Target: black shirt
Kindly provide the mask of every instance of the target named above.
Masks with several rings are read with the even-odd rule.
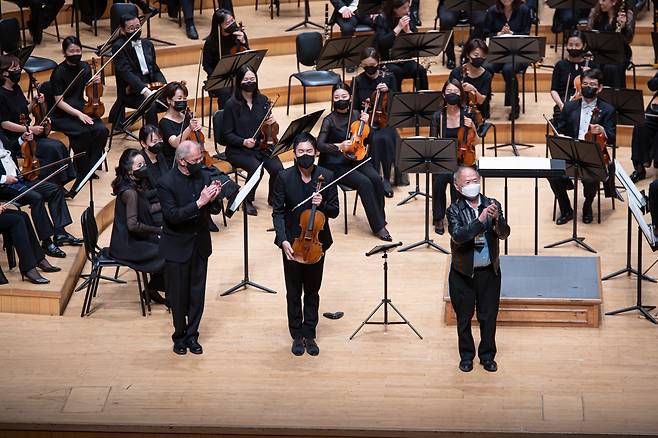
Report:
[[[447,128],[447,117],[444,117],[445,113],[445,109],[434,113],[432,117],[430,128],[430,137],[452,138],[457,139],[458,137],[458,131],[459,127],[451,128]],[[472,119],[472,115],[464,111],[464,109],[460,109],[460,126],[463,126],[464,117],[468,117]],[[442,129],[439,128],[442,126]]]
[[[398,17],[391,23],[382,13],[376,17],[374,24],[376,33],[375,40],[378,46],[378,50],[383,60],[387,60],[390,59],[389,51],[393,47],[396,36],[393,30],[397,25],[399,21]],[[417,33],[417,28],[412,19],[409,24],[409,28],[412,33]],[[406,33],[402,32],[399,35]]]
[[[170,165],[174,162],[175,152],[176,148],[169,143],[169,138],[172,136],[180,136],[182,128],[184,131],[183,123],[179,123],[164,117],[159,120],[159,127],[162,133],[163,137],[163,148],[162,153]],[[188,122],[186,125],[190,123]]]
[[[65,61],[57,66],[52,72],[50,80],[53,96],[59,96],[63,94],[66,89],[82,68],[84,71],[62,100],[77,110],[82,111],[85,102],[84,98],[85,86],[92,76],[92,72],[90,66],[85,62],[81,62],[79,66],[71,66]],[[70,117],[67,113],[58,108],[54,112],[55,117]]]
[[[29,122],[28,103],[19,85],[15,84],[12,90],[8,90],[4,87],[0,86],[0,121],[8,121],[16,123],[20,123],[20,115],[23,114],[27,116]],[[5,130],[6,134],[11,137],[19,137],[22,133]]]
[[[350,168],[357,163],[345,157],[343,153],[338,150],[335,144],[341,143],[346,140],[348,127],[348,113],[341,114],[334,111],[324,118],[318,138],[318,148],[320,152],[319,163],[322,166],[334,171],[341,169]],[[359,119],[360,115],[360,111],[354,110],[349,123]]]
[[[585,65],[585,60],[579,63],[575,63],[564,59],[557,62],[555,66],[552,74],[551,91],[557,91],[564,103],[565,101],[565,90],[567,90],[567,80],[568,84],[567,101],[575,92],[574,84],[573,86],[574,79],[582,74],[582,66]],[[588,67],[595,68],[594,64],[590,62]]]
[[[373,94],[378,84],[385,83],[389,90],[389,94],[396,91],[397,82],[393,74],[386,72],[388,73],[381,74],[376,78],[373,79],[364,73],[359,74],[352,82],[354,100],[356,109],[362,110],[364,107],[364,102],[369,98],[371,99],[370,104],[370,109],[374,103],[374,99]],[[377,107],[381,108],[381,97]]]
[[[484,119],[488,119],[490,116],[490,109],[491,91],[492,75],[489,71],[485,69],[483,74],[475,78],[467,76],[463,82],[470,83],[476,88],[478,92],[486,97],[483,103],[477,105],[478,110],[480,111]],[[463,72],[461,67],[457,67],[450,72],[449,80],[456,80],[462,83],[462,76]]]
[[[224,116],[222,130],[224,139],[228,147],[243,147],[243,141],[248,138],[251,138],[257,130],[268,112],[269,106],[267,97],[259,93],[253,98],[251,110],[246,104],[236,100],[235,97],[231,97],[227,102],[224,109]],[[256,138],[257,143],[261,136],[259,132]]]
[[[492,6],[487,10],[484,25],[484,33],[485,37],[495,37],[500,30],[504,27],[505,23],[509,23],[509,27],[515,35],[527,35],[530,33],[531,25],[531,10],[526,5],[522,4],[515,9],[514,8],[508,21],[503,11],[498,9],[496,5]]]

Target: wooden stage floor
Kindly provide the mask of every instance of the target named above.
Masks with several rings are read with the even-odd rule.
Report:
[[[157,305],[149,317],[140,317],[134,273],[122,273],[127,285],[102,284],[91,316],[79,318],[83,295],[75,293],[62,317],[0,314],[0,329],[6,334],[0,358],[0,428],[157,432],[204,432],[392,436],[431,431],[495,431],[507,434],[546,432],[577,433],[658,433],[658,409],[655,404],[658,370],[657,328],[635,314],[602,318],[601,328],[498,328],[499,372],[491,375],[478,366],[469,375],[459,371],[455,328],[443,323],[443,272],[450,257],[425,249],[390,255],[390,288],[392,300],[424,336],[422,342],[405,325],[388,328],[368,325],[352,342],[347,338],[381,299],[381,258],[366,258],[363,253],[380,242],[370,235],[362,208],[349,218],[349,236],[343,235],[342,218],[332,221],[335,244],[327,256],[320,311],[345,311],[345,316],[336,322],[321,317],[318,334],[321,356],[292,357],[287,330],[281,256],[266,230],[272,222],[262,183],[256,202],[260,214],[250,221],[250,278],[280,292],[273,296],[250,289],[225,298],[218,294],[242,279],[242,216],[238,214],[214,237],[201,339],[205,349],[203,356],[176,356],[171,350],[171,316]],[[580,225],[581,234],[600,252],[603,274],[618,269],[624,264],[626,213],[620,206],[614,213],[604,199],[602,225]],[[510,254],[532,253],[531,186],[522,180],[510,181]],[[422,200],[399,208],[387,201],[388,226],[395,239],[410,243],[422,238]],[[603,283],[603,311],[613,310],[634,303],[634,280],[624,277]],[[540,244],[546,244],[571,234],[570,226],[558,227],[550,223],[551,207],[548,184],[541,180]],[[108,190],[110,174],[102,173],[95,200],[98,208],[110,201]],[[541,255],[588,255],[584,251],[568,246],[552,250],[540,249]],[[502,199],[501,182],[488,180],[487,193]],[[645,303],[658,302],[655,285],[645,285]],[[543,155],[543,147],[522,151],[523,155]],[[112,149],[110,163],[116,162],[121,146]],[[84,200],[82,196],[73,211],[79,217]],[[435,236],[442,245],[449,246],[448,236]],[[622,147],[620,157],[627,163],[629,150]],[[398,188],[394,201],[400,200],[407,192]],[[109,229],[100,238],[107,245]],[[647,251],[645,261],[656,257]]]

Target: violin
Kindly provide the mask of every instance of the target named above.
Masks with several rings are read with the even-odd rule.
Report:
[[[201,130],[195,130],[197,131],[192,131],[190,139],[200,145],[202,150],[203,156],[203,164],[207,167],[212,167],[219,163],[221,160],[218,159],[211,156],[209,152],[205,148],[205,136]],[[189,123],[194,116],[191,110],[187,107],[185,115],[185,118],[182,126]]]
[[[273,148],[278,142],[278,137],[280,129],[278,122],[274,122],[273,124],[269,125],[265,124],[264,121],[266,119],[270,116],[275,105],[279,98],[278,94],[274,102],[268,99],[269,108],[268,112],[261,125],[260,132],[262,136],[259,147],[261,151],[268,152],[272,152]]]
[[[366,122],[360,119],[351,123],[350,128],[350,146],[342,151],[346,158],[355,161],[360,161],[364,159],[368,152],[368,146],[365,145],[365,141],[370,133],[370,125]],[[370,99],[368,98],[364,104],[363,112],[367,113],[370,106]]]
[[[36,125],[41,125],[44,129],[43,134],[44,138],[48,136],[51,130],[51,124],[50,119],[46,117],[48,110],[46,101],[39,103],[39,90],[40,84],[35,80],[33,84],[34,89],[37,90],[37,97],[33,98],[31,112],[34,117]]]
[[[377,127],[382,128],[387,126],[388,122],[389,91],[383,92],[377,89],[373,93],[371,97],[372,101],[374,102],[373,107],[372,123],[373,127]],[[382,70],[381,74],[381,78],[384,79],[386,75],[386,70]]]
[[[594,135],[591,131],[591,125],[595,125],[600,123],[600,110],[597,106],[592,110],[592,114],[590,122],[590,128],[585,135],[585,140],[597,144],[601,150],[603,156],[604,164],[607,166],[611,163],[611,158],[608,152],[607,147],[606,136],[602,133]]]
[[[236,36],[235,41],[235,46],[233,46],[230,50],[230,54],[233,55],[243,51],[248,50],[247,46],[240,42]],[[238,22],[238,27],[239,31],[244,33],[244,27],[242,21]]]
[[[477,139],[477,127],[483,122],[483,118],[477,107],[477,98],[475,93],[467,92],[467,103],[465,111],[473,115],[473,122],[475,126],[471,128],[464,126],[458,128],[457,145],[457,160],[467,166],[475,166],[476,154],[475,142]],[[462,88],[467,76],[466,66],[463,66],[462,77]]]
[[[29,181],[37,180],[39,176],[38,168],[39,170],[39,162],[36,157],[37,147],[36,139],[32,135],[32,140],[24,142],[21,147],[21,151],[23,156],[23,165],[20,171],[24,174],[28,174],[24,178]],[[30,133],[29,124],[29,120],[25,114],[20,114],[20,123],[25,126],[26,132]]]
[[[581,93],[582,89],[582,77],[581,79],[582,74],[577,74],[573,81],[573,84],[575,91],[574,95],[572,96],[571,100],[577,100],[583,98]],[[593,56],[591,52],[587,52],[584,56],[585,62],[583,69],[588,68],[590,63]]]
[[[87,97],[83,110],[84,113],[90,117],[95,118],[101,118],[105,112],[105,108],[101,98],[103,94],[103,85],[99,82],[92,81],[85,89],[85,93]],[[96,76],[97,70],[96,61],[93,57],[91,61],[92,74]]]
[[[312,207],[302,212],[300,216],[300,226],[302,233],[294,241],[292,245],[295,261],[304,264],[314,264],[318,262],[324,254],[321,242],[319,240],[319,233],[324,227],[326,220],[324,213],[317,210],[317,206],[312,204]],[[322,174],[318,178],[315,193],[320,191],[324,178]]]

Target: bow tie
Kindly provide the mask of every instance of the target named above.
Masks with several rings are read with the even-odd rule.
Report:
[[[141,40],[136,40],[138,41],[131,41],[132,46],[135,47],[141,47]]]

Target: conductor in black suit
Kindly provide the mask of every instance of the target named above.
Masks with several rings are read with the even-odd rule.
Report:
[[[294,138],[293,145],[296,165],[279,172],[274,186],[273,197],[273,222],[276,233],[275,244],[282,249],[284,272],[287,295],[287,307],[289,331],[293,339],[291,352],[297,356],[303,355],[305,348],[309,355],[315,356],[319,354],[319,348],[315,340],[318,321],[319,295],[323,274],[324,256],[315,264],[303,264],[296,261],[292,245],[295,239],[301,234],[300,215],[314,204],[319,212],[323,212],[326,218],[325,224],[318,236],[325,254],[333,242],[328,222],[329,218],[337,218],[339,211],[339,205],[336,184],[321,193],[315,193],[320,174],[324,177],[323,186],[331,183],[335,177],[330,170],[314,165],[314,159],[318,152],[316,139],[310,133],[301,133]],[[313,198],[297,209],[292,208],[313,194]],[[302,292],[304,296],[302,307]]]
[[[209,228],[210,214],[217,214],[221,211],[218,200],[222,187],[218,180],[211,181],[210,173],[202,169],[203,157],[201,147],[196,143],[189,141],[182,141],[176,150],[175,165],[172,169],[161,177],[158,183],[158,194],[164,218],[159,250],[161,255],[165,260],[165,292],[171,307],[174,325],[173,342],[174,353],[184,355],[189,347],[191,353],[200,354],[204,351],[198,342],[199,326],[203,312],[208,259],[212,252],[212,246]]]
[[[156,52],[152,42],[146,38],[141,38],[140,22],[139,18],[132,14],[124,14],[120,19],[120,23],[122,35],[112,45],[113,53],[117,53],[114,59],[114,63],[117,85],[117,101],[111,111],[110,120],[117,122],[122,120],[124,107],[136,109],[153,91],[148,88],[149,83],[159,82],[166,85],[166,80],[156,61]],[[152,105],[145,115],[147,123],[158,125],[157,115],[158,109],[157,105]],[[129,37],[135,33],[137,33],[126,46],[123,50],[119,51]],[[167,109],[162,107],[162,111]]]
[[[612,106],[597,98],[603,87],[603,76],[600,70],[592,69],[584,72],[581,77],[582,99],[567,102],[556,121],[556,128],[559,133],[575,139],[583,140],[588,132],[598,135],[603,132],[607,140],[605,144],[614,144],[616,135],[615,116],[615,111]],[[556,221],[556,225],[562,225],[573,219],[573,210],[567,192],[572,185],[567,175],[562,177],[548,178],[551,187],[557,199],[561,214]],[[582,181],[584,196],[582,218],[584,223],[591,223],[593,219],[592,204],[599,188],[599,182],[589,181],[585,179]],[[599,116],[599,121],[595,124],[590,123],[595,108],[598,108]]]

